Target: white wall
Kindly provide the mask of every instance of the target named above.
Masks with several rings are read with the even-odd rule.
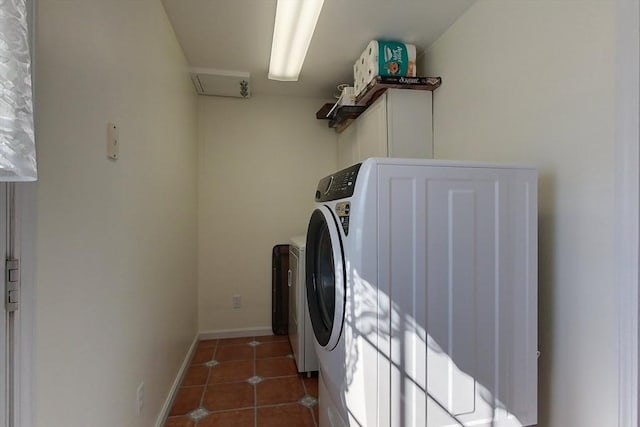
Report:
[[[40,0],[38,10],[36,107],[39,178],[38,187],[36,325],[36,425],[44,427],[150,426],[154,423],[189,346],[197,331],[196,298],[196,157],[197,153],[196,98],[186,70],[186,63],[159,0],[116,1],[86,0]],[[106,123],[112,121],[120,127],[120,158],[116,163],[105,159]],[[141,416],[136,416],[136,389],[140,381],[145,382],[144,407]]]
[[[540,281],[539,286],[540,388],[539,392],[540,426],[558,427],[569,426],[596,427],[617,425],[616,291],[613,279],[614,85],[614,1],[588,1],[544,0],[533,1],[479,0],[431,48],[424,60],[428,75],[441,75],[444,83],[434,94],[435,158],[475,159],[533,164],[539,168]]]
[[[315,113],[325,101],[319,99],[260,96],[246,100],[230,98],[202,97],[199,102],[199,136],[200,140],[199,167],[199,324],[201,332],[209,332],[246,328],[271,328],[271,251],[274,244],[287,243],[290,237],[305,233],[308,219],[313,208],[315,188],[319,179],[335,170],[337,166],[337,137],[333,130],[327,128],[327,122],[315,120]],[[231,303],[233,294],[242,295],[242,309],[232,309]]]

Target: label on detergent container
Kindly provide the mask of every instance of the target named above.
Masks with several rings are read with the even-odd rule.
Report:
[[[379,53],[379,62],[382,63],[380,69],[380,75],[387,76],[394,76],[398,75],[403,76],[409,75],[409,59],[406,45],[402,43],[390,41],[378,41]]]

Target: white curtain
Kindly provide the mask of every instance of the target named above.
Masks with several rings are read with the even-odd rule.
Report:
[[[32,87],[28,4],[26,0],[0,0],[0,181],[34,181],[37,177],[33,116]]]

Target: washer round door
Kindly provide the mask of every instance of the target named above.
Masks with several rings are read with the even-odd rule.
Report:
[[[306,272],[307,301],[312,325],[317,342],[328,351],[332,350],[338,343],[342,329],[344,316],[345,294],[345,273],[343,248],[336,220],[330,209],[324,205],[314,211],[310,220],[307,233],[305,266]]]

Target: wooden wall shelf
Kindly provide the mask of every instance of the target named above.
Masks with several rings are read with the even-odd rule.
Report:
[[[436,89],[441,85],[442,79],[439,77],[400,77],[378,76],[371,81],[367,87],[356,99],[356,105],[351,105],[339,106],[334,110],[335,104],[328,103],[323,105],[316,113],[316,118],[322,120],[329,120],[328,126],[335,129],[339,133],[345,129],[379,97],[389,88],[399,89],[422,90],[432,91]]]

